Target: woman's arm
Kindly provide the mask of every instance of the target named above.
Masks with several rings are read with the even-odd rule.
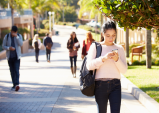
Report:
[[[96,58],[96,47],[95,43],[91,43],[93,44],[90,46],[89,52],[88,50],[87,62],[86,67],[87,65],[88,70],[92,70],[97,69],[105,62],[102,62],[102,57]]]
[[[121,47],[118,52],[119,56],[119,58],[117,62],[115,62],[116,65],[119,70],[122,74],[125,74],[127,70],[127,63],[125,53],[123,47]]]

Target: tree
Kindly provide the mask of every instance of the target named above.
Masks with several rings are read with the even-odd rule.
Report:
[[[59,8],[59,4],[58,0],[26,0],[23,5],[25,9],[26,8],[30,8],[34,11],[33,12],[37,19],[36,18],[36,23],[37,27],[36,25],[37,31],[38,34],[38,30],[40,26],[40,20],[39,22],[40,18],[40,15],[42,18],[43,14],[45,14],[46,11],[53,11],[55,7],[56,8]]]
[[[125,31],[127,28],[132,30],[136,29],[147,28],[145,29],[150,30],[153,28],[159,28],[159,20],[158,22],[159,16],[159,2],[156,0],[94,0],[93,2],[96,8],[97,8],[107,17],[118,22],[119,27],[124,27]],[[146,49],[147,59],[151,59],[151,38],[150,34],[147,34],[147,38],[149,38],[146,43],[148,49]],[[146,64],[147,64],[147,68],[151,68],[151,63],[147,61]],[[148,30],[147,33],[150,33]]]
[[[91,7],[95,4],[93,4],[93,0],[79,0],[78,4],[80,5],[80,8],[78,16],[80,18],[82,18],[82,15],[86,12],[90,13],[89,16],[90,19],[95,18],[95,16],[99,14],[99,12],[95,7]]]
[[[6,7],[9,2],[9,4],[11,9],[11,13],[12,27],[14,24],[14,11],[15,9],[21,11],[22,11],[22,8],[23,0],[2,0],[1,2],[0,0],[0,4],[5,7],[5,5]]]

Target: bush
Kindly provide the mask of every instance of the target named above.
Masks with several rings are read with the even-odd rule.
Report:
[[[157,60],[154,62],[156,66],[159,66],[159,60]]]
[[[45,29],[41,29],[38,31],[39,37],[44,36],[46,36],[46,33],[49,33],[49,30]],[[36,29],[34,29],[34,34],[38,34],[36,32]]]
[[[29,32],[31,31],[26,28],[18,28],[18,33],[22,35],[24,41],[24,34],[27,33],[25,34],[31,33]]]
[[[32,40],[33,39],[29,38],[29,45],[32,46]]]
[[[43,39],[41,38],[39,38],[41,42],[42,43],[43,43]]]
[[[141,63],[140,62],[136,60],[136,61],[133,62],[132,65],[141,65]]]
[[[146,65],[146,60],[144,60],[139,63],[142,65]]]
[[[156,45],[153,50],[152,52],[158,57],[159,57],[159,46],[157,45]]]

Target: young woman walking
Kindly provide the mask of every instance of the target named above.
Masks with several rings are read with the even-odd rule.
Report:
[[[76,33],[74,32],[72,32],[70,36],[70,38],[67,43],[67,49],[69,49],[69,54],[71,66],[71,68],[70,66],[73,77],[76,77],[76,73],[77,65],[76,67],[77,56],[77,52],[80,47],[80,45],[76,36]],[[74,61],[74,68],[73,65],[73,59]]]
[[[127,69],[127,66],[125,54],[123,47],[114,43],[117,33],[117,31],[115,23],[113,21],[109,21],[102,25],[102,32],[104,39],[105,40],[100,43],[102,47],[102,49],[101,56],[98,58],[96,58],[96,48],[94,43],[91,45],[88,53],[87,62],[87,66],[88,70],[92,70],[97,69],[97,71],[95,77],[95,100],[96,100],[99,112],[100,113],[106,113],[107,111],[107,103],[109,99],[110,105],[111,113],[120,113],[121,97],[121,82],[120,84],[121,75],[119,74],[123,74],[126,73]]]
[[[83,59],[87,54],[89,49],[92,42],[95,41],[92,36],[91,32],[90,31],[86,33],[86,38],[87,39],[83,40],[82,55],[81,58]]]
[[[35,55],[36,61],[38,64],[39,60],[38,61],[39,54],[41,43],[40,39],[39,38],[38,40],[39,36],[40,35],[36,34],[35,35],[32,42],[32,46],[33,46],[35,50]]]

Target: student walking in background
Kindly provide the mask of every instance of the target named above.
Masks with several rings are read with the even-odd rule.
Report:
[[[82,55],[81,58],[83,59],[87,54],[89,49],[92,42],[95,41],[92,36],[91,32],[90,31],[86,33],[86,38],[87,39],[83,40]]]
[[[96,48],[94,43],[91,45],[88,53],[87,62],[86,67],[87,65],[88,70],[93,70],[97,69],[97,71],[95,77],[95,100],[96,100],[99,112],[100,113],[106,113],[107,111],[107,105],[108,99],[110,103],[111,113],[120,113],[121,97],[121,84],[120,80],[121,78],[121,74],[122,74],[126,73],[127,69],[127,66],[125,53],[123,47],[114,43],[117,33],[117,31],[115,23],[113,21],[109,21],[102,25],[102,32],[104,39],[105,40],[100,43],[102,47],[101,57],[96,58]]]
[[[9,34],[5,35],[2,46],[5,51],[6,49],[6,54],[8,62],[8,63],[10,70],[13,86],[11,89],[11,90],[18,91],[20,89],[19,84],[19,74],[20,76],[19,72],[20,66],[21,50],[21,46],[23,45],[23,39],[21,35],[16,32],[18,32],[18,28],[16,26],[12,26],[11,32]]]
[[[71,66],[71,68],[70,66],[73,77],[76,77],[76,72],[77,68],[76,64],[77,60],[77,52],[80,47],[80,45],[75,32],[72,32],[69,39],[67,43],[67,49],[69,50],[69,54]],[[73,60],[74,62],[74,67],[73,64]]]
[[[32,45],[35,50],[35,56],[37,64],[39,61],[38,57],[39,59],[39,53],[41,44],[41,40],[39,39],[39,35],[37,34],[36,33],[32,42]]]
[[[46,36],[46,38],[44,38],[44,45],[46,48],[46,54],[47,62],[51,63],[50,62],[51,52],[52,45],[53,47],[53,42],[50,36],[49,37],[49,33],[47,33]]]

